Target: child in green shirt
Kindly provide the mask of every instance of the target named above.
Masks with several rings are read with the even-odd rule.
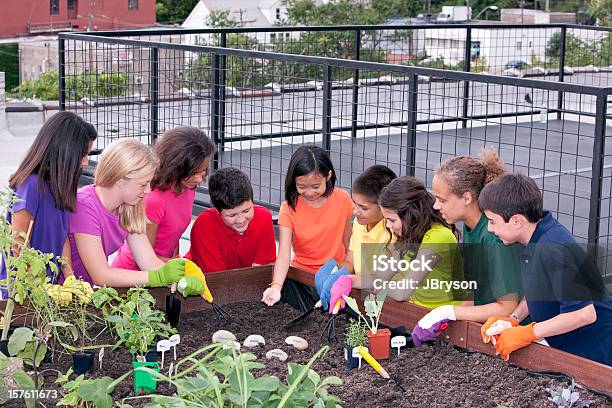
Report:
[[[430,308],[456,303],[461,298],[462,290],[454,286],[453,282],[463,282],[463,272],[461,256],[457,246],[457,239],[454,226],[450,226],[433,207],[434,198],[420,181],[413,177],[399,177],[385,187],[381,193],[379,203],[388,228],[397,235],[397,241],[389,255],[379,260],[373,269],[377,278],[373,283],[374,289],[386,289],[390,297],[399,301],[410,300],[416,304]]]
[[[432,184],[435,200],[434,207],[449,224],[463,223],[463,237],[462,252],[466,279],[475,283],[475,288],[472,292],[472,299],[456,306],[443,306],[433,310],[421,319],[415,328],[416,336],[422,335],[422,340],[430,340],[436,337],[439,331],[429,330],[439,322],[453,320],[468,320],[484,323],[489,317],[508,315],[515,309],[518,304],[522,291],[518,261],[512,247],[507,247],[493,234],[488,231],[487,226],[488,220],[479,207],[478,200],[479,194],[486,184],[505,172],[505,167],[493,149],[484,149],[481,154],[481,161],[469,156],[455,157],[444,162],[436,171]]]

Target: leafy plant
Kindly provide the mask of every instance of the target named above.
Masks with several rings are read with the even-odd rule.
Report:
[[[551,396],[547,398],[554,403],[557,404],[558,408],[582,408],[590,406],[594,401],[590,400],[581,400],[580,397],[579,392],[575,391],[576,385],[573,379],[570,386],[566,388],[559,386],[552,388],[547,388],[546,390]]]
[[[346,345],[350,347],[367,346],[367,341],[366,332],[367,326],[359,319],[350,319],[346,329]]]
[[[0,404],[5,404],[8,400],[8,389],[21,389],[28,390],[38,388],[33,378],[28,375],[23,366],[23,359],[16,357],[8,357],[1,353],[0,354]],[[24,398],[27,408],[35,408],[35,398]]]
[[[364,305],[365,313],[368,318],[364,317],[360,311],[356,301],[352,298],[345,295],[344,298],[348,306],[359,315],[359,316],[365,323],[373,335],[377,333],[380,317],[386,296],[386,291],[383,290],[375,295],[373,294],[369,294],[364,301]]]
[[[101,308],[105,319],[119,339],[113,348],[124,347],[129,353],[143,357],[157,337],[167,337],[176,332],[165,320],[165,314],[155,308],[155,300],[146,288],[135,287],[128,290],[125,296],[120,296],[113,288],[102,288],[95,292],[92,298],[94,305]]]
[[[222,345],[212,344],[197,351],[176,363],[177,373],[170,377],[146,368],[139,368],[149,372],[160,380],[172,383],[177,389],[176,394],[171,396],[152,396],[136,397],[125,399],[152,398],[147,407],[279,407],[338,407],[338,399],[329,393],[327,388],[331,385],[339,385],[343,382],[337,377],[322,378],[311,367],[315,360],[327,352],[328,346],[321,349],[304,365],[288,363],[287,385],[274,376],[255,377],[252,370],[265,368],[263,364],[255,361],[255,356],[251,353],[238,353],[234,350],[222,350]]]
[[[71,367],[66,373],[59,376],[55,382],[62,386],[64,392],[62,398],[57,402],[57,406],[65,406],[85,408],[110,408],[114,405],[111,395],[115,387],[129,375],[132,371],[129,371],[115,380],[107,376],[96,378],[85,379],[83,374],[77,376],[74,380],[70,380],[73,371]]]

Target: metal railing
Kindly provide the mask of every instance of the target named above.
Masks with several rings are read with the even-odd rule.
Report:
[[[117,137],[134,137],[151,144],[164,130],[181,125],[197,126],[207,131],[219,149],[213,167],[241,167],[251,178],[257,202],[276,210],[284,198],[283,181],[289,158],[296,147],[304,143],[318,143],[329,151],[338,173],[340,186],[349,189],[355,176],[373,163],[386,164],[399,175],[414,175],[430,186],[434,169],[442,161],[457,154],[477,154],[483,146],[494,146],[510,170],[522,171],[535,179],[543,192],[545,204],[580,241],[600,244],[607,248],[611,235],[612,146],[605,140],[612,136],[608,103],[612,88],[600,85],[607,72],[592,73],[594,85],[531,78],[522,78],[406,65],[242,49],[181,44],[184,35],[168,31],[136,34],[60,34],[60,108],[74,110],[98,127],[100,136],[96,143],[97,153]],[[371,27],[352,28],[356,40]],[[206,189],[197,193],[200,204],[206,204]]]

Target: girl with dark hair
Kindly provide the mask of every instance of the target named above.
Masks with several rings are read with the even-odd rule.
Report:
[[[15,173],[10,176],[9,186],[20,200],[13,204],[12,215],[9,211],[7,218],[17,236],[16,240],[22,240],[31,225],[31,232],[28,245],[44,253],[53,253],[66,259],[61,268],[65,276],[71,274],[70,247],[68,236],[68,215],[75,210],[78,182],[82,167],[88,163],[88,155],[97,136],[96,129],[76,114],[69,112],[59,112],[50,118],[42,127]],[[0,273],[0,279],[6,278],[6,270],[3,264]],[[12,249],[15,256],[19,253],[19,247],[16,242]],[[54,283],[59,277],[52,274],[49,269],[49,275]]]
[[[472,291],[471,300],[455,306],[445,305],[433,310],[421,319],[417,325],[418,330],[426,330],[438,322],[444,320],[469,320],[483,323],[491,316],[507,316],[517,307],[522,291],[518,261],[511,247],[507,247],[493,234],[488,231],[488,220],[481,210],[478,200],[480,193],[486,184],[505,173],[504,164],[493,149],[482,149],[480,160],[469,156],[460,156],[449,159],[436,170],[432,184],[432,188],[435,198],[434,206],[448,223],[453,224],[463,222],[463,235],[462,251],[466,278],[476,283],[476,288]]]
[[[388,285],[388,295],[398,301],[410,300],[414,303],[429,308],[434,308],[442,305],[456,303],[463,293],[451,283],[464,281],[461,257],[458,248],[454,225],[450,227],[437,211],[433,208],[434,198],[417,178],[405,176],[395,179],[382,190],[379,200],[380,207],[388,227],[397,235],[397,241],[389,255],[385,258],[380,257],[373,269],[375,276],[383,282],[393,281],[394,285]]]
[[[166,131],[162,137],[156,142],[154,149],[160,163],[151,182],[151,191],[146,197],[145,202],[147,219],[146,234],[157,256],[164,262],[178,255],[180,237],[186,229],[191,221],[196,187],[204,181],[208,173],[210,157],[215,151],[214,145],[208,136],[202,131],[193,127],[178,127]],[[112,262],[113,267],[135,270],[139,269],[127,242],[125,242]]]
[[[282,203],[279,213],[278,227],[279,231],[279,248],[270,286],[263,294],[262,301],[271,306],[280,300],[281,292],[290,265],[314,273],[331,258],[341,263],[345,258],[351,234],[352,202],[347,190],[335,188],[336,174],[327,152],[319,146],[307,145],[298,148],[292,155],[285,180],[285,191],[286,201]],[[291,248],[295,253],[291,261]]]

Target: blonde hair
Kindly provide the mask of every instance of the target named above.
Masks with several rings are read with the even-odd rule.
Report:
[[[154,174],[158,164],[158,160],[151,148],[135,139],[124,138],[113,142],[105,148],[96,167],[95,176],[95,184],[102,187],[112,187],[118,180],[139,178]],[[147,222],[144,200],[135,205],[121,204],[118,209],[120,226],[130,233],[145,233]]]

